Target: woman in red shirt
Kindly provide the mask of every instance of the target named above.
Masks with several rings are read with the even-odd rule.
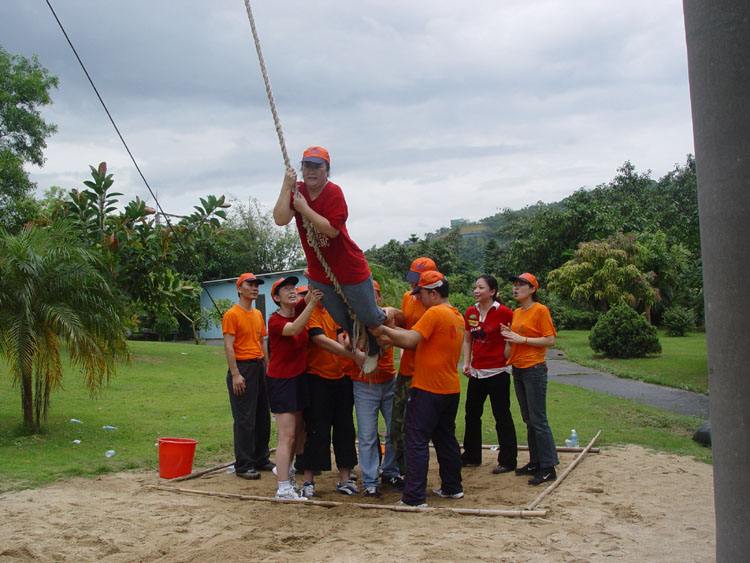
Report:
[[[329,180],[330,168],[330,155],[324,147],[314,146],[304,150],[301,165],[303,181],[298,183],[296,172],[291,168],[287,170],[273,213],[276,224],[282,226],[295,220],[307,262],[310,286],[322,290],[324,305],[337,324],[349,334],[353,334],[353,324],[346,305],[334,288],[315,251],[309,244],[303,218],[308,220],[313,226],[318,248],[331,270],[359,321],[371,328],[382,325],[386,319],[386,313],[375,303],[371,272],[363,252],[351,238],[347,230],[348,208],[341,188]],[[368,356],[363,367],[364,373],[371,373],[377,367],[379,347],[374,336],[368,333]]]
[[[492,275],[482,275],[476,280],[473,295],[477,302],[466,310],[463,349],[464,362],[463,373],[469,378],[465,407],[465,429],[462,459],[463,466],[479,466],[482,460],[482,416],[485,400],[489,396],[494,418],[499,447],[497,464],[493,470],[495,474],[510,472],[516,469],[517,443],[515,428],[510,410],[510,376],[504,353],[505,340],[501,333],[501,327],[511,323],[513,315],[511,310],[497,299],[498,282]]]
[[[270,316],[268,323],[269,347],[270,358],[267,370],[267,384],[271,411],[276,417],[278,436],[276,456],[276,471],[278,483],[276,498],[292,500],[307,500],[295,491],[293,481],[292,459],[295,453],[301,453],[305,439],[302,412],[307,403],[306,380],[308,335],[306,325],[316,305],[323,296],[319,290],[310,291],[303,301],[299,298],[295,288],[299,278],[290,276],[278,280],[272,285],[271,296],[280,308]]]

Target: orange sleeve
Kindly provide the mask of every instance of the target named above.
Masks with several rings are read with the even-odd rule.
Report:
[[[262,313],[258,310],[256,308],[258,320],[261,324],[261,337],[265,337],[267,336],[267,332],[265,320]]]
[[[437,315],[434,310],[428,309],[422,317],[415,323],[411,329],[420,333],[423,339],[429,339],[435,328]]]
[[[237,323],[236,317],[233,313],[232,309],[227,310],[222,317],[222,333],[225,334],[236,335]]]
[[[556,330],[553,323],[549,309],[545,306],[544,308],[540,310],[537,321],[539,330],[544,337],[551,336],[556,336]]]

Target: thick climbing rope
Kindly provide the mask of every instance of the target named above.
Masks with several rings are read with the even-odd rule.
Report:
[[[341,286],[324,257],[320,247],[329,245],[329,241],[327,236],[317,231],[309,219],[303,216],[302,220],[306,235],[307,242],[314,252],[336,292],[346,306],[353,325],[353,333],[351,341],[353,349],[358,343],[366,346],[367,340],[365,327],[358,319],[346,297]],[[285,166],[287,170],[293,170],[287,151],[282,129],[271,86],[251,6],[249,0],[244,0],[262,76]],[[298,197],[299,193],[295,184],[294,195]]]

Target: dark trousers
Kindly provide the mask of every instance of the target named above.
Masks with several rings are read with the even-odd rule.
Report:
[[[465,407],[465,431],[463,443],[464,449],[462,458],[465,463],[474,464],[480,464],[482,460],[482,417],[486,398],[489,396],[491,406],[495,421],[495,426],[499,447],[497,462],[500,466],[515,468],[517,464],[517,438],[510,407],[510,375],[506,371],[494,376],[481,379],[470,377],[468,382]]]
[[[559,464],[555,443],[547,418],[546,409],[547,367],[544,362],[528,368],[513,368],[514,387],[523,419],[527,427],[527,435],[530,457],[530,462],[544,468],[552,467]]]
[[[298,471],[310,470],[317,471],[327,471],[331,469],[331,460],[330,451],[332,442],[337,468],[353,469],[358,463],[355,442],[355,429],[353,419],[353,390],[352,381],[347,377],[332,381],[310,373],[308,380],[309,405],[303,412],[307,435],[303,453],[297,456],[295,464]]]
[[[269,444],[271,423],[268,396],[265,381],[264,365],[262,361],[237,361],[238,368],[245,381],[245,391],[243,395],[237,396],[233,393],[231,372],[227,371],[227,385],[231,410],[234,422],[233,427],[235,458],[235,471],[239,473],[258,467],[268,462],[269,458]]]
[[[462,491],[461,462],[459,445],[455,437],[455,419],[459,404],[460,394],[436,394],[411,387],[406,414],[406,446],[407,468],[405,487],[402,496],[402,502],[411,505],[424,504],[426,497],[427,476],[429,464],[429,443],[431,439],[437,455],[442,490],[449,495]]]

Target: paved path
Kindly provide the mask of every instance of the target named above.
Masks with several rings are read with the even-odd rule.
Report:
[[[549,376],[549,380],[565,384],[573,385],[640,402],[679,414],[689,415],[708,419],[709,407],[709,399],[707,395],[619,377],[574,363],[564,359],[564,354],[558,350],[550,350],[547,355],[547,361]]]

